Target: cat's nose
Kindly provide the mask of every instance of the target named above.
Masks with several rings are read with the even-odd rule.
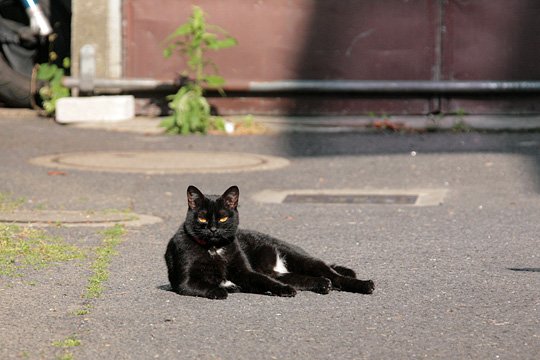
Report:
[[[217,229],[215,226],[211,226],[213,227],[210,227],[210,231],[213,233],[214,233],[218,230]]]

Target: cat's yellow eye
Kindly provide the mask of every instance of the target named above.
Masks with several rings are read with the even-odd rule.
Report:
[[[198,217],[198,221],[201,223],[207,223],[207,220],[206,219],[202,217]]]
[[[222,223],[226,222],[228,219],[228,217],[226,216],[219,218],[219,222]]]

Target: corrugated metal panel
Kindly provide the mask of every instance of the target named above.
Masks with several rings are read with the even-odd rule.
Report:
[[[234,88],[244,87],[251,81],[302,80],[534,80],[540,79],[539,55],[540,22],[534,21],[540,14],[540,3],[535,0],[508,1],[504,0],[362,0],[317,1],[313,0],[254,0],[202,1],[161,0],[158,7],[154,0],[125,0],[124,4],[125,22],[124,74],[130,77],[148,77],[166,80],[175,78],[185,65],[180,59],[162,59],[163,39],[190,16],[192,4],[201,6],[208,14],[208,21],[226,29],[239,40],[239,46],[219,52],[212,57],[223,75]],[[442,111],[464,110],[468,112],[537,111],[536,96],[520,97],[520,102],[508,97],[498,98],[491,97],[433,98],[419,96],[415,98],[374,96],[370,97],[348,94],[336,96],[306,96],[256,97],[230,92],[234,99],[215,99],[214,103],[222,113],[249,112],[311,114],[315,113],[348,114],[372,112],[385,113],[415,114]]]
[[[540,23],[538,19],[540,15],[540,2],[536,0],[507,1],[503,0],[484,0],[464,1],[445,1],[444,16],[445,31],[443,37],[443,79],[450,80],[540,80]],[[443,111],[450,112],[461,110],[471,113],[527,113],[540,111],[540,97],[536,95],[518,96],[490,96],[454,97],[443,102]]]
[[[239,40],[239,46],[231,50],[225,50],[213,57],[223,74],[234,83],[291,79],[404,79],[431,79],[436,27],[436,8],[433,1],[425,0],[408,1],[404,0],[370,1],[345,0],[337,1],[290,0],[247,1],[243,0],[214,1],[196,1],[209,15],[208,21],[219,25],[226,29]],[[169,80],[185,64],[177,59],[164,61],[161,56],[163,47],[162,40],[190,15],[192,1],[162,0],[158,8],[152,0],[126,1],[127,28],[126,71],[127,76],[143,76]]]
[[[264,81],[298,79],[389,79],[432,79],[435,56],[435,40],[437,28],[436,3],[428,0],[409,0],[367,1],[345,0],[338,1],[286,0],[249,1],[243,0],[213,1],[191,1],[162,0],[158,8],[152,0],[125,1],[126,26],[125,73],[131,77],[150,77],[160,79],[172,79],[186,65],[179,59],[164,60],[161,56],[163,47],[162,40],[190,15],[192,3],[200,6],[209,14],[208,21],[226,29],[239,40],[239,47],[222,51],[213,59],[228,82],[237,86],[247,86],[248,81]],[[416,112],[430,111],[429,101],[425,99],[413,99],[405,102],[394,100],[372,100],[350,96],[337,99],[330,97],[290,98],[286,99],[244,98],[232,104],[230,99],[219,99],[221,113],[239,111],[244,105],[247,112],[344,113],[364,113],[369,111]]]

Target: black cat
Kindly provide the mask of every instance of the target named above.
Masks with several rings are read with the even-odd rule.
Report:
[[[206,297],[212,299],[225,299],[229,293],[237,291],[291,297],[296,295],[296,290],[310,290],[325,295],[332,289],[365,294],[371,294],[375,288],[372,280],[357,280],[354,271],[342,266],[333,265],[329,266],[322,261],[309,255],[301,248],[258,232],[238,229],[239,217],[237,209],[239,197],[239,189],[235,185],[229,188],[220,196],[213,195],[205,196],[194,186],[189,186],[187,190],[188,210],[185,222],[169,242],[165,255],[169,280],[173,290],[179,294]]]

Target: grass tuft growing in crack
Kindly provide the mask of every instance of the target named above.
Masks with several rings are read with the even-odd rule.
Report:
[[[72,335],[63,340],[55,341],[52,342],[52,346],[64,348],[75,347],[81,345],[81,341],[74,335]]]
[[[71,335],[65,339],[57,341],[52,341],[52,346],[59,348],[64,349],[64,351],[61,355],[57,356],[57,360],[70,360],[74,359],[73,353],[71,353],[68,349],[80,346],[82,341],[78,339],[75,335]]]
[[[103,236],[102,244],[95,250],[96,254],[96,258],[91,267],[92,271],[92,274],[88,281],[86,292],[83,296],[87,299],[92,299],[99,298],[103,291],[103,283],[109,279],[109,268],[112,258],[116,253],[116,246],[122,242],[125,229],[122,225],[116,225],[101,232]]]
[[[22,198],[14,198],[12,195],[0,192],[0,212],[12,212],[16,210],[22,206],[26,201],[26,199],[21,197]]]
[[[76,246],[68,244],[59,237],[53,237],[40,230],[12,225],[0,224],[0,275],[13,276],[21,276],[21,270],[28,268],[32,268],[37,269],[46,267],[55,263],[67,261],[84,257],[84,253]]]

